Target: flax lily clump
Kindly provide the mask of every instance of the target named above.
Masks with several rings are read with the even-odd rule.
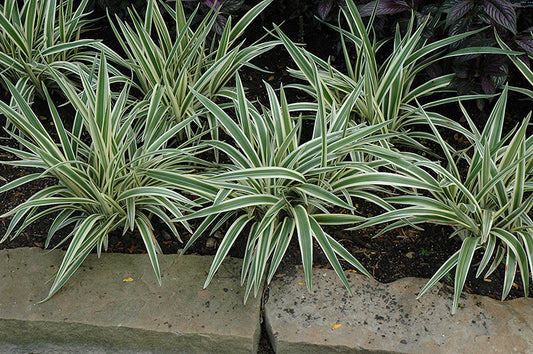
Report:
[[[487,278],[501,263],[505,263],[505,277],[503,286],[502,299],[506,298],[510,291],[517,272],[519,268],[525,296],[528,296],[530,273],[533,269],[533,221],[530,215],[533,205],[533,136],[527,137],[526,132],[531,116],[531,111],[520,125],[507,134],[503,135],[507,90],[506,88],[492,111],[482,132],[478,131],[467,112],[463,109],[472,133],[467,136],[472,146],[466,151],[454,151],[443,139],[429,117],[426,118],[445,156],[445,165],[420,157],[414,157],[410,163],[401,158],[382,155],[402,174],[434,186],[425,189],[428,194],[416,193],[386,198],[388,203],[406,206],[397,210],[392,210],[371,218],[357,227],[362,228],[377,224],[390,223],[382,232],[398,227],[428,222],[452,226],[456,232],[451,236],[461,237],[462,247],[442,265],[418,295],[421,296],[455,267],[453,314],[457,309],[462,290],[476,250],[484,253],[476,273],[478,277],[484,272]]]
[[[172,219],[182,217],[182,211],[190,209],[198,204],[161,181],[147,176],[143,171],[148,168],[170,169],[185,174],[201,161],[193,157],[195,150],[191,148],[167,149],[168,141],[181,131],[192,119],[186,120],[168,130],[160,124],[167,110],[161,103],[163,91],[156,86],[148,100],[133,104],[129,98],[129,85],[124,86],[118,95],[112,95],[106,59],[103,55],[99,62],[99,71],[96,78],[89,77],[82,69],[78,70],[84,91],[80,94],[65,80],[57,75],[56,81],[77,111],[71,132],[66,129],[56,108],[45,89],[52,118],[59,141],[54,140],[14,86],[6,82],[17,104],[16,109],[0,101],[0,110],[21,134],[11,136],[19,141],[21,148],[1,147],[21,159],[10,163],[20,166],[39,168],[43,171],[21,177],[0,187],[0,193],[6,193],[16,187],[43,177],[55,177],[58,183],[38,192],[23,203],[0,217],[12,216],[8,229],[1,241],[18,236],[30,224],[47,215],[58,213],[48,233],[46,247],[56,231],[73,223],[75,228],[60,244],[68,242],[68,248],[61,265],[55,276],[48,298],[58,291],[77,269],[90,252],[96,249],[98,253],[107,248],[108,234],[115,230],[138,230],[143,240],[157,279],[161,278],[157,257],[160,248],[153,234],[151,218],[158,218],[179,237]]]
[[[158,0],[148,0],[144,16],[130,9],[130,20],[112,19],[114,32],[126,55],[125,59],[97,41],[80,39],[82,28],[89,23],[83,11],[89,0],[81,0],[75,10],[72,1],[28,0],[20,9],[16,0],[7,0],[0,7],[0,63],[3,81],[11,94],[10,104],[0,100],[0,112],[7,117],[8,134],[21,145],[1,148],[20,158],[6,163],[41,170],[8,182],[1,177],[0,194],[44,177],[54,177],[57,183],[40,191],[2,216],[12,218],[0,242],[19,236],[29,225],[46,216],[54,218],[46,242],[47,247],[60,229],[74,227],[60,244],[68,247],[46,300],[55,294],[75,272],[90,252],[106,250],[110,232],[134,230],[141,236],[158,282],[161,278],[157,254],[160,250],[154,231],[154,220],[160,221],[179,238],[178,223],[191,232],[184,253],[205,234],[225,231],[204,285],[208,286],[236,241],[244,239],[245,249],[241,277],[246,299],[272,280],[292,242],[299,249],[308,289],[312,289],[313,254],[319,247],[346,288],[352,291],[343,270],[342,261],[369,276],[363,265],[336,239],[328,234],[328,226],[364,228],[386,223],[382,232],[405,226],[431,223],[451,226],[463,244],[430,279],[420,296],[455,267],[454,313],[476,252],[482,252],[476,276],[488,275],[502,264],[506,265],[502,299],[508,295],[518,271],[527,296],[533,262],[533,138],[526,135],[531,113],[511,133],[503,133],[507,88],[497,102],[483,130],[476,127],[463,107],[465,127],[430,109],[450,102],[485,97],[481,95],[450,97],[451,74],[425,80],[420,77],[425,69],[444,58],[467,54],[507,54],[529,82],[533,82],[533,74],[501,40],[499,48],[466,48],[446,54],[446,47],[475,33],[463,33],[430,43],[423,34],[427,22],[411,20],[405,31],[396,30],[389,43],[376,41],[371,30],[373,16],[365,26],[353,0],[347,0],[338,27],[346,71],[342,71],[299,46],[276,27],[277,40],[246,43],[242,34],[272,0],[261,1],[233,24],[230,17],[219,37],[212,32],[218,14],[214,9],[201,19],[186,16],[181,0],[172,7]],[[282,42],[299,69],[290,72],[304,82],[280,87],[278,92],[265,82],[268,102],[261,104],[249,100],[238,70]],[[35,92],[47,101],[53,125],[45,127],[29,104]],[[76,113],[70,122],[65,122],[49,92],[59,88]],[[440,134],[445,128],[461,134],[471,145],[463,150],[454,150]],[[384,213],[364,219],[355,207],[361,198],[382,208]],[[302,90],[312,99],[304,102],[289,102],[285,88]],[[132,77],[127,79],[107,62],[123,63]],[[423,138],[435,147],[431,154],[421,154]],[[508,87],[531,97],[531,89]],[[393,50],[383,61],[378,59],[385,48]]]
[[[30,100],[35,92],[41,99],[46,99],[43,88],[43,84],[50,90],[56,88],[55,76],[64,75],[63,79],[72,78],[76,75],[79,66],[84,66],[93,63],[95,54],[103,48],[99,40],[91,39],[82,39],[81,34],[89,29],[91,23],[95,21],[87,19],[86,11],[88,0],[83,0],[75,7],[73,1],[61,0],[33,0],[23,1],[23,6],[19,7],[20,0],[5,0],[0,6],[0,72],[13,84],[20,82],[29,87],[25,95]]]
[[[206,141],[207,146],[212,146],[230,160],[213,171],[207,171],[203,182],[218,189],[216,195],[196,184],[190,187],[189,193],[201,191],[212,203],[178,220],[202,219],[201,223],[186,246],[184,251],[205,232],[214,232],[227,221],[230,225],[217,252],[206,281],[207,286],[238,237],[247,237],[247,243],[241,277],[242,284],[246,283],[246,299],[253,288],[256,295],[266,274],[268,283],[272,279],[292,239],[298,241],[308,289],[311,290],[313,243],[317,243],[346,287],[350,288],[338,259],[342,258],[364,274],[369,275],[363,266],[336,240],[324,231],[323,225],[344,225],[363,220],[356,213],[351,198],[358,197],[378,202],[371,192],[378,190],[378,185],[387,183],[412,185],[416,180],[376,171],[382,163],[374,159],[367,159],[362,156],[376,150],[383,151],[377,144],[388,136],[375,134],[387,124],[348,126],[349,116],[357,97],[356,92],[339,108],[327,113],[321,100],[313,116],[314,128],[309,140],[303,139],[302,115],[295,112],[300,108],[310,109],[315,106],[304,103],[289,106],[282,88],[279,97],[267,83],[269,103],[261,112],[246,99],[240,78],[237,75],[237,95],[232,99],[236,116],[236,121],[213,102],[201,94],[194,92],[197,98],[216,119],[231,141]],[[154,170],[147,174],[168,183],[180,178],[178,173],[170,174]]]
[[[212,36],[211,29],[217,18],[217,13],[212,9],[193,30],[192,22],[196,12],[187,18],[181,1],[177,1],[174,9],[165,4],[161,4],[172,17],[172,26],[167,26],[156,0],[149,0],[143,20],[135,11],[130,11],[132,26],[117,17],[114,29],[117,37],[128,58],[126,63],[132,70],[140,91],[148,96],[156,86],[163,90],[162,104],[168,107],[168,126],[181,123],[185,119],[198,113],[203,107],[192,92],[194,90],[213,100],[221,93],[229,89],[225,86],[241,67],[250,65],[252,59],[270,50],[277,42],[261,42],[243,46],[241,35],[250,24],[272,0],[264,0],[250,10],[234,25],[229,17],[221,37]],[[195,118],[195,124],[190,124],[184,131],[186,137],[193,137],[198,130],[204,130],[207,123]]]
[[[478,32],[474,31],[459,34],[429,43],[424,33],[429,17],[419,25],[415,27],[416,19],[413,15],[404,34],[396,27],[389,56],[382,61],[378,59],[385,47],[388,41],[377,41],[372,34],[372,17],[366,26],[353,0],[346,0],[347,6],[341,9],[347,28],[336,27],[340,36],[345,67],[345,71],[338,70],[328,61],[322,59],[293,43],[281,30],[276,29],[277,34],[297,66],[297,70],[290,70],[292,75],[305,81],[305,83],[292,85],[316,98],[318,93],[317,78],[325,88],[323,95],[328,104],[341,105],[351,92],[360,90],[361,94],[355,103],[352,117],[358,123],[374,125],[389,121],[383,132],[403,132],[388,141],[393,144],[398,143],[420,149],[425,149],[418,141],[422,139],[434,141],[433,135],[422,132],[418,129],[411,129],[414,125],[425,124],[425,119],[418,108],[418,102],[428,102],[421,106],[431,118],[435,125],[450,128],[466,134],[462,127],[441,114],[429,110],[444,104],[457,101],[457,96],[445,96],[449,91],[448,87],[455,75],[447,74],[431,78],[423,78],[424,70],[444,59],[461,55],[491,53],[509,54],[516,55],[520,53],[498,48],[490,48],[478,47],[459,50],[446,54],[446,48]],[[486,97],[488,96],[474,94],[461,96],[462,100]],[[436,92],[441,94],[439,99],[429,100]],[[313,71],[313,66],[317,66],[319,70],[318,78]]]

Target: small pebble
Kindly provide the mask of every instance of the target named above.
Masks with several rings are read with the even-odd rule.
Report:
[[[167,232],[166,231],[162,231],[161,234],[164,240],[167,241],[173,240],[172,239],[171,235]]]
[[[216,247],[217,243],[216,239],[212,237],[211,237],[206,240],[206,248],[212,249]]]

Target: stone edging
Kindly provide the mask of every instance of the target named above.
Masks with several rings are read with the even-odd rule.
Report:
[[[251,298],[244,306],[240,277],[241,261],[229,258],[224,262],[209,288],[203,290],[203,285],[213,257],[164,255],[159,256],[163,285],[158,284],[147,255],[103,254],[99,259],[92,254],[58,293],[45,303],[36,304],[47,295],[50,284],[45,284],[60,264],[64,251],[44,251],[38,248],[23,248],[0,251],[0,352],[18,348],[39,352],[46,347],[45,352],[141,352],[174,353],[178,352],[197,353],[216,352],[249,353],[256,350],[260,335],[260,299]]]
[[[269,286],[269,299],[264,309],[268,329],[271,333],[273,347],[278,353],[377,352],[427,353],[533,353],[533,298],[523,298],[502,302],[483,296],[466,294],[462,297],[461,306],[455,315],[450,315],[453,298],[453,289],[443,284],[438,284],[417,300],[416,296],[427,280],[416,278],[405,278],[386,285],[358,274],[347,273],[348,279],[353,291],[353,296],[349,295],[332,270],[313,269],[313,293],[307,293],[302,267],[296,267]]]
[[[44,283],[58,267],[64,252],[58,251],[47,252],[37,248],[0,250],[0,352],[82,352],[91,353],[124,352],[250,353],[256,351],[260,334],[261,299],[250,297],[246,305],[242,303],[244,290],[240,286],[241,260],[227,258],[207,290],[202,288],[213,257],[162,255],[160,259],[163,278],[162,286],[158,285],[147,256],[114,254],[105,254],[99,259],[92,254],[60,292],[44,304],[35,304],[47,295],[49,284]],[[382,284],[357,274],[347,273],[355,295],[350,297],[332,270],[313,269],[313,293],[306,292],[301,266],[283,271],[269,286],[269,296],[263,308],[266,324],[275,350],[279,353],[373,352],[452,353],[478,352],[533,353],[533,299],[520,299],[503,302],[475,295],[465,295],[462,306],[455,316],[451,316],[452,292],[444,285],[438,285],[417,301],[416,294],[425,283],[423,279],[407,278],[388,284]]]

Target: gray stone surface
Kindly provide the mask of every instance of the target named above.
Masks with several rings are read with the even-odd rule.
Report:
[[[42,353],[73,352],[105,353],[110,352],[197,352],[201,353],[216,352],[246,353],[255,352],[260,337],[260,298],[250,297],[247,304],[243,306],[243,289],[240,285],[241,260],[227,258],[207,289],[202,288],[213,257],[164,255],[159,257],[162,276],[162,286],[158,285],[148,257],[144,255],[104,254],[99,258],[91,254],[77,272],[56,295],[46,302],[38,304],[48,293],[50,283],[45,283],[59,267],[64,252],[60,251],[47,252],[37,248],[25,248],[0,251],[0,352],[38,352]],[[129,278],[133,281],[123,281]]]
[[[264,307],[266,326],[277,353],[380,352],[435,353],[533,353],[533,300],[525,298],[502,302],[476,295],[465,295],[455,316],[451,315],[453,289],[439,283],[417,301],[416,296],[427,280],[407,278],[388,284],[382,284],[358,274],[347,273],[354,294],[351,298],[332,270],[313,269],[313,293],[307,292],[302,267],[284,270],[285,275],[270,284],[268,300]]]

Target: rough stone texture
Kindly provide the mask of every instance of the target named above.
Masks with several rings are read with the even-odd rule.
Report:
[[[48,293],[50,284],[46,282],[58,268],[64,253],[60,251],[47,252],[37,248],[25,248],[0,251],[0,352],[87,352],[94,353],[117,352],[197,352],[202,353],[215,352],[248,353],[256,351],[260,335],[260,298],[249,297],[247,304],[243,306],[243,289],[240,285],[241,260],[227,258],[207,289],[202,289],[213,257],[165,255],[159,257],[162,276],[162,287],[158,284],[147,255],[102,254],[101,259],[92,254],[60,291],[47,302],[38,304]],[[123,281],[129,277],[133,281]]]
[[[285,270],[285,274],[270,285],[268,301],[264,308],[266,326],[277,353],[375,352],[441,353],[533,353],[533,299],[524,298],[503,302],[481,296],[467,295],[462,298],[462,304],[455,315],[451,315],[453,289],[439,283],[417,301],[416,296],[425,283],[424,279],[406,278],[390,284],[382,284],[358,274],[347,273],[354,293],[352,298],[332,270],[313,269],[313,293],[307,292],[302,268]]]

